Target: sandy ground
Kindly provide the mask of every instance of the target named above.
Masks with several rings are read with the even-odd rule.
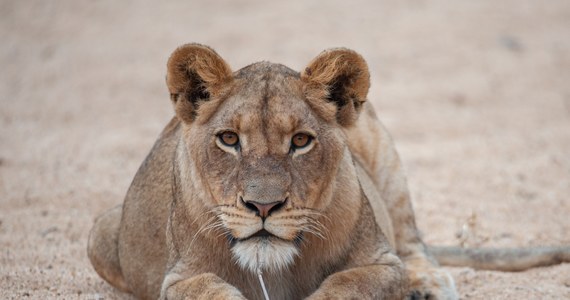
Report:
[[[473,246],[526,246],[570,244],[570,2],[564,0],[543,2],[531,0],[478,1],[428,0],[378,1],[181,1],[158,5],[159,1],[4,1],[0,1],[0,272],[0,299],[129,299],[127,295],[116,292],[93,272],[85,252],[88,232],[96,215],[121,202],[133,175],[160,131],[173,114],[164,81],[166,59],[176,46],[193,40],[212,46],[236,69],[258,60],[278,61],[298,70],[326,47],[345,46],[361,52],[370,64],[373,83],[369,98],[393,135],[409,176],[418,223],[427,243],[458,245],[457,232],[472,218],[467,243]],[[570,263],[516,273],[477,271],[467,268],[450,268],[462,299],[570,299]]]

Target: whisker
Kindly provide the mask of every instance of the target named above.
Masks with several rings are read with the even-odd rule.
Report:
[[[319,229],[309,224],[306,225],[308,226],[304,226],[303,230],[308,233],[310,233],[314,235],[318,238],[322,240],[326,240],[325,236],[323,235]]]
[[[223,223],[219,220],[211,224],[207,227],[203,229],[204,234],[205,233],[208,233],[219,228],[223,226]]]
[[[224,237],[228,238],[227,237],[230,232],[228,229],[221,227],[219,228],[223,229],[217,234],[216,238]]]
[[[214,217],[211,217],[197,230],[192,239],[189,245],[189,247],[192,245],[200,233],[202,233],[207,227],[211,225],[211,223],[215,220],[216,216],[212,216]]]
[[[209,210],[200,217],[193,220],[192,224],[194,224],[200,220],[201,220],[206,216],[213,214],[213,216],[209,217],[200,227],[193,236],[193,237],[189,244],[187,248],[187,251],[189,251],[199,235],[202,233],[212,229],[212,228],[217,226],[218,223],[221,223],[221,220],[218,219],[219,217],[220,212],[218,207],[215,207]],[[216,221],[217,218],[218,220]],[[222,225],[224,224],[219,224]]]
[[[330,236],[330,232],[329,230],[323,223],[316,219],[310,218],[309,220],[309,224],[317,231],[322,238],[323,240],[327,240]]]
[[[324,224],[332,223],[330,217],[319,211],[314,209],[302,207],[295,207],[287,210],[288,214],[274,216],[274,221],[280,221],[280,227],[286,227],[296,229],[300,229],[315,236],[321,240],[326,240],[330,238],[330,229]]]

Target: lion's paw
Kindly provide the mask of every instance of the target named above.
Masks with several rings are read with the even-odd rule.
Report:
[[[458,299],[458,297],[453,279],[447,271],[439,268],[433,267],[417,269],[408,267],[408,273],[410,280],[410,293],[407,298],[410,300],[418,300],[422,299],[429,300],[451,300]]]

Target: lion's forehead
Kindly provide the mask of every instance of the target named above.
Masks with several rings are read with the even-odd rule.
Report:
[[[253,63],[241,69],[234,73],[235,79],[245,79],[249,80],[257,78],[270,76],[276,77],[280,76],[283,77],[300,78],[300,74],[286,66],[281,64],[273,63],[266,61],[261,62]]]
[[[222,113],[218,115],[218,121],[224,125],[245,134],[263,131],[275,135],[289,134],[319,124],[301,92],[298,78],[285,72],[277,71],[271,68],[266,68],[264,72],[258,70],[249,76],[245,76],[236,81],[234,91],[224,102],[221,108]],[[274,64],[264,63],[262,65],[274,66]]]

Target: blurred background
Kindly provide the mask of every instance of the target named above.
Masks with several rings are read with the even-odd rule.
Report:
[[[368,97],[394,138],[409,177],[418,224],[426,241],[431,244],[482,247],[537,246],[570,244],[570,20],[570,2],[565,0],[537,1],[530,0],[478,1],[431,0],[305,1],[114,1],[104,0],[82,1],[0,1],[0,257],[0,299],[74,299],[128,299],[100,279],[90,266],[85,251],[88,232],[96,216],[111,207],[120,204],[137,169],[163,127],[173,115],[165,83],[165,62],[175,47],[191,41],[210,45],[236,70],[256,61],[269,60],[300,70],[322,50],[332,47],[348,47],[362,54],[369,64],[373,86]],[[557,299],[570,297],[570,264],[513,273],[477,271],[466,268],[450,268],[462,299]]]

